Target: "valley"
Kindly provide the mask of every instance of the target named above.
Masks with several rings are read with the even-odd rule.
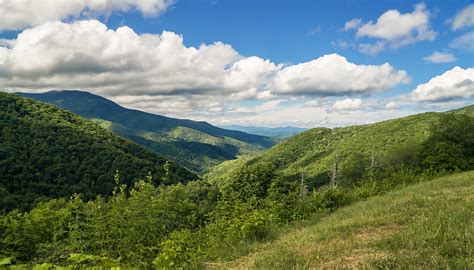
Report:
[[[39,94],[18,93],[18,95],[31,98],[48,103],[63,109],[70,111],[95,122],[113,133],[139,144],[161,156],[168,158],[195,172],[200,173],[223,161],[234,159],[241,155],[250,155],[270,147],[275,143],[271,138],[263,136],[250,134],[239,131],[229,130],[216,127],[204,122],[200,122],[183,119],[176,119],[125,108],[105,98],[82,91],[69,91],[51,91]]]
[[[88,120],[63,109],[41,102],[11,94],[2,93],[0,97],[2,126],[0,171],[3,213],[0,224],[2,251],[0,265],[8,269],[36,267],[55,268],[102,267],[215,268],[360,267],[470,267],[472,246],[468,244],[472,236],[472,199],[469,195],[474,183],[472,172],[456,173],[474,170],[474,106],[440,113],[426,113],[360,126],[310,129],[281,142],[267,150],[219,164],[200,176],[128,139],[120,132],[112,132],[106,120]],[[426,248],[403,252],[428,239],[436,249]],[[192,140],[194,131],[180,132],[167,134]],[[441,217],[449,212],[452,219],[447,224]],[[422,221],[410,220],[411,216],[426,216]],[[414,252],[422,252],[415,257],[406,255]]]

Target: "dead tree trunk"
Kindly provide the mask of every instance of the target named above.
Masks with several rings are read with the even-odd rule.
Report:
[[[300,191],[301,195],[303,195],[307,194],[307,188],[305,184],[304,172],[304,168],[302,166],[301,170],[301,174]]]
[[[339,162],[339,155],[337,152],[335,158],[334,162],[333,169],[332,173],[330,177],[330,185],[331,187],[335,187],[337,183],[338,172]]]
[[[371,159],[370,170],[370,176],[373,180],[374,176],[374,173],[376,165],[376,157],[375,146],[373,146],[372,149]]]

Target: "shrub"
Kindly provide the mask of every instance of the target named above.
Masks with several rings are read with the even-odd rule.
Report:
[[[170,269],[196,268],[197,264],[204,255],[202,248],[203,240],[198,233],[194,233],[189,230],[173,231],[166,239],[160,243],[160,252],[153,262],[153,263],[157,268]]]

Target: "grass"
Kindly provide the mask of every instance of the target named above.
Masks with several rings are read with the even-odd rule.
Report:
[[[337,269],[341,268],[384,269],[433,269],[437,268],[460,269],[474,269],[474,263],[474,172],[468,172],[443,177],[404,188],[342,208],[330,214],[315,216],[301,226],[295,226],[287,230],[274,240],[257,246],[252,254],[231,262],[207,264],[208,268],[265,269],[305,269],[324,268]]]

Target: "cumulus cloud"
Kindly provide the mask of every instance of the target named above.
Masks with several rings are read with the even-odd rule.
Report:
[[[394,49],[420,41],[429,40],[434,40],[437,34],[436,32],[432,30],[429,24],[430,17],[430,13],[426,8],[426,4],[418,4],[414,6],[414,12],[401,14],[398,10],[388,10],[379,17],[376,22],[370,21],[364,24],[356,18],[345,23],[345,30],[356,29],[356,36],[359,38],[366,37],[379,39],[379,42],[369,47],[369,44],[364,44],[360,48],[361,51],[369,54],[374,54],[379,52],[384,49],[383,44],[387,43],[389,47]]]
[[[451,23],[451,28],[454,32],[455,31],[472,26],[474,25],[474,4],[470,4],[465,8],[458,13]]]
[[[411,100],[420,102],[427,101],[437,102],[442,101],[447,101],[459,98],[467,98],[474,97],[474,68],[470,68],[464,69],[460,67],[454,67],[454,68],[438,76],[432,78],[427,83],[418,85],[415,90],[411,91]]]
[[[139,10],[144,16],[155,16],[160,14],[165,11],[168,7],[174,3],[174,0],[122,0],[118,1],[112,0],[69,0],[65,1],[49,0],[0,0],[0,30],[14,30],[23,29],[32,26],[38,25],[48,21],[60,20],[80,16],[93,17],[101,15],[108,15],[115,11],[123,12],[133,9]]]
[[[392,102],[388,102],[385,106],[385,109],[388,110],[395,110],[400,108],[399,104],[396,102],[390,101]]]
[[[345,100],[340,100],[335,102],[332,106],[332,110],[335,111],[352,111],[357,110],[361,108],[362,103],[361,99],[343,99]]]
[[[424,58],[425,61],[433,63],[449,63],[454,62],[457,60],[455,56],[451,53],[447,52],[441,52],[435,51],[434,53],[429,56],[425,57]]]
[[[346,58],[336,54],[329,54],[308,62],[303,63],[286,67],[278,71],[272,83],[271,87],[276,94],[285,95],[305,95],[328,96],[361,93],[368,93],[377,91],[390,89],[396,85],[410,82],[410,78],[405,71],[396,71],[390,64],[386,63],[382,65],[357,65],[348,61]]]
[[[114,30],[95,20],[84,20],[72,23],[54,22],[47,22],[21,32],[16,39],[2,41],[0,48],[0,88],[9,91],[42,91],[54,89],[82,89],[111,98],[130,107],[152,111],[201,110],[218,111],[223,109],[223,101],[233,101],[255,99],[277,99],[281,96],[338,96],[346,94],[369,94],[375,91],[387,90],[397,85],[410,82],[410,78],[405,71],[396,69],[387,63],[380,65],[358,65],[337,54],[326,55],[307,62],[295,65],[283,65],[274,63],[256,56],[244,57],[227,44],[216,42],[212,44],[203,44],[196,48],[183,45],[183,37],[172,32],[165,31],[161,34],[138,34],[125,25]],[[158,103],[171,104],[164,107]]]
[[[235,113],[249,113],[264,112],[271,111],[277,109],[280,104],[286,100],[277,99],[279,100],[274,100],[268,101],[256,106],[244,106],[238,107],[232,110],[231,111]]]
[[[3,47],[0,53],[0,83],[3,87],[16,89],[27,88],[35,89],[62,88],[100,89],[101,94],[116,95],[127,93],[142,94],[194,94],[223,89],[228,91],[222,94],[228,94],[233,91],[253,91],[260,81],[254,76],[266,75],[273,64],[261,59],[247,58],[243,59],[231,46],[218,42],[208,45],[203,44],[198,48],[184,46],[182,37],[174,33],[165,31],[160,35],[138,35],[131,29],[125,26],[113,31],[98,21],[90,20],[69,24],[58,22],[48,22],[34,28],[23,31],[11,47]]]
[[[331,43],[333,46],[338,47],[342,49],[353,48],[355,48],[355,44],[354,43],[350,43],[344,40],[338,39],[340,40],[332,41]]]
[[[346,22],[344,28],[344,30],[348,30],[355,29],[359,28],[362,22],[363,21],[359,18],[355,18],[351,20]]]
[[[359,46],[359,51],[365,54],[372,55],[372,56],[377,55],[377,54],[385,49],[385,43],[381,41],[379,41],[373,44],[363,44],[365,43],[358,44]]]
[[[453,40],[449,45],[451,48],[456,49],[463,51],[470,52],[474,52],[474,31],[471,31]]]
[[[306,102],[305,101],[304,105],[312,107],[317,107],[321,106],[321,103],[317,100],[310,100]]]

